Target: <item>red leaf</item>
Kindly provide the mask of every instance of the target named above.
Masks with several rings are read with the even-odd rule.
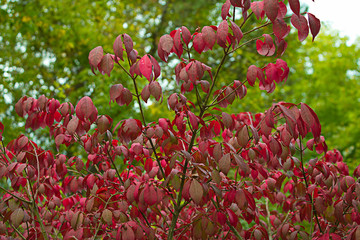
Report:
[[[101,60],[100,64],[98,66],[99,70],[102,74],[106,73],[110,78],[110,74],[114,66],[113,58],[112,58],[110,54],[106,54]]]
[[[151,95],[154,96],[157,101],[159,101],[160,98],[162,93],[162,89],[159,83],[155,81],[152,81],[149,86],[149,90]]]
[[[276,19],[278,15],[279,5],[278,0],[264,0],[264,10],[267,16],[272,22]]]
[[[25,215],[24,212],[25,211],[21,208],[18,208],[14,211],[13,211],[10,217],[11,222],[14,226],[15,227],[17,228],[23,220]]]
[[[289,0],[290,7],[294,14],[299,15],[300,15],[300,4],[299,0]]]
[[[147,158],[145,164],[144,163],[144,168],[148,174],[152,169],[153,167],[153,162],[151,158]]]
[[[230,114],[226,113],[227,112],[222,112],[222,119],[224,124],[226,128],[231,128],[233,126],[234,122]]]
[[[228,217],[229,217],[229,221],[232,226],[236,227],[238,223],[239,219],[237,215],[230,209],[226,209]]]
[[[318,141],[320,137],[321,131],[321,127],[320,122],[316,114],[307,104],[303,103],[301,103],[301,116],[311,129],[314,137],[316,141]]]
[[[229,154],[225,154],[219,161],[219,170],[225,174],[226,176],[230,169],[231,160],[230,159],[230,154],[228,153]]]
[[[146,85],[143,89],[141,93],[141,96],[143,100],[147,103],[147,101],[149,98],[151,94],[150,95],[149,85]]]
[[[106,224],[111,224],[113,215],[112,213],[113,212],[108,209],[104,209],[101,216],[104,222],[108,223]]]
[[[175,34],[173,36],[174,45],[173,50],[176,55],[177,55],[180,59],[183,52],[183,48],[181,42],[180,29],[177,29],[175,32]]]
[[[197,51],[200,55],[202,52],[205,48],[205,43],[203,38],[203,34],[201,33],[200,33],[196,35],[193,40],[193,44],[195,51]]]
[[[159,64],[155,58],[153,56],[149,55],[148,55],[150,58],[153,68],[154,76],[155,74],[154,80],[155,80],[160,76],[161,72],[161,68]]]
[[[186,45],[188,45],[191,39],[191,34],[189,30],[184,26],[183,25],[181,29],[182,35],[183,41],[184,41]]]
[[[210,49],[212,49],[215,43],[216,38],[216,34],[213,28],[212,28],[208,26],[204,26],[202,30],[202,38],[206,46]]]
[[[135,234],[133,230],[130,226],[126,226],[122,231],[122,240],[135,240],[136,238],[135,239]]]
[[[284,21],[285,20],[280,19],[276,19],[273,23],[273,30],[275,35],[279,40],[282,39],[283,39],[287,36],[290,31],[290,26],[287,25]]]
[[[248,68],[247,75],[247,80],[249,83],[249,85],[254,86],[255,82],[257,78],[261,81],[264,81],[264,74],[262,70],[254,65],[252,65]]]
[[[296,14],[293,14],[291,18],[291,22],[293,25],[298,31],[298,35],[299,41],[301,41],[305,40],[308,35],[309,31],[309,29],[307,21],[305,17],[301,15],[297,16]]]
[[[194,113],[193,113],[189,111],[187,112],[188,114],[190,123],[193,129],[198,129],[198,124],[199,122],[197,118]]]
[[[139,67],[141,74],[149,81],[153,80],[152,79],[152,63],[148,55],[144,55],[139,61]]]
[[[247,128],[245,124],[238,132],[237,135],[237,140],[240,146],[244,148],[247,146],[249,139],[248,129]]]
[[[220,224],[221,225],[225,225],[226,223],[226,221],[227,219],[225,214],[221,212],[217,212],[217,220]]]
[[[128,34],[123,34],[123,40],[125,47],[125,49],[128,55],[130,54],[130,53],[133,49],[133,42],[131,38]]]
[[[203,196],[203,188],[201,184],[195,179],[193,179],[190,186],[189,191],[189,193],[192,199],[196,204],[200,204],[201,200]]]
[[[89,63],[91,67],[93,73],[95,74],[94,70],[97,69],[98,65],[101,61],[103,56],[103,48],[100,46],[97,47],[91,50],[88,57]]]
[[[256,42],[256,44],[257,50],[260,55],[267,56],[272,56],[275,52],[276,49],[272,39],[270,35],[268,34],[264,34],[265,39],[263,43],[259,38]]]
[[[201,80],[200,82],[202,90],[206,93],[208,93],[209,92],[210,84],[209,82],[205,80]]]
[[[167,52],[165,53],[170,53],[174,45],[174,41],[172,37],[171,36],[167,34],[168,35],[165,35],[161,36],[159,41],[159,45],[163,51]]]
[[[122,47],[123,43],[121,37],[121,35],[119,35],[115,40],[113,45],[113,49],[115,56],[115,61],[118,62],[117,59],[118,58],[120,58],[123,62],[123,45]]]
[[[219,25],[218,29],[217,30],[216,36],[218,45],[224,48],[226,48],[226,40],[228,33],[228,22],[225,20],[223,20]]]
[[[76,116],[81,120],[83,121],[86,118],[90,119],[90,116],[95,122],[95,119],[93,119],[92,115],[96,114],[97,116],[97,110],[92,101],[88,96],[86,96],[81,99],[80,100],[77,105],[76,108],[75,113],[76,111]]]
[[[235,38],[237,42],[237,44],[240,42],[243,36],[243,34],[240,28],[237,24],[230,20],[231,26],[231,28],[233,32]]]
[[[233,6],[238,7],[243,7],[243,0],[230,0],[230,2]]]
[[[126,88],[125,87],[122,91],[121,96],[116,99],[116,101],[119,106],[123,106],[125,103],[127,106],[131,103],[132,99],[132,93]]]
[[[221,12],[221,16],[223,20],[226,20],[226,18],[229,14],[229,10],[231,5],[230,0],[226,0],[226,2],[222,5]]]
[[[145,203],[151,206],[155,204],[157,201],[157,192],[155,190],[154,186],[150,186],[147,184],[144,189],[143,192],[144,190],[144,199]]]
[[[73,117],[69,122],[67,125],[67,130],[70,135],[74,134],[77,128],[79,123],[79,119],[77,117]]]
[[[256,2],[252,2],[251,5],[251,9],[257,18],[258,19],[263,18],[265,13],[264,8],[264,2],[262,1],[258,1]]]
[[[122,91],[124,88],[122,84],[114,84],[116,85],[112,85],[109,92],[110,92],[110,104],[112,100],[113,103],[114,102],[115,102],[117,98],[121,95]]]
[[[321,25],[320,20],[313,15],[314,14],[308,13],[309,24],[310,26],[311,33],[313,37],[313,42],[315,38],[316,37],[320,30]]]

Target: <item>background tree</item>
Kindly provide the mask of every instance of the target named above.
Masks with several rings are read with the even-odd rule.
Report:
[[[132,105],[135,110],[123,113],[105,104],[108,100],[105,94],[110,85],[127,77],[120,71],[113,72],[110,79],[100,75],[94,78],[86,66],[88,54],[85,50],[101,43],[111,47],[113,34],[125,32],[132,36],[138,35],[135,43],[140,52],[145,50],[154,55],[159,37],[170,30],[183,25],[192,26],[201,26],[209,24],[218,18],[217,14],[221,8],[221,4],[214,1],[172,1],[125,1],[91,2],[83,0],[63,2],[35,0],[37,1],[3,1],[0,9],[1,31],[0,46],[2,50],[0,61],[1,82],[0,87],[3,93],[0,97],[0,117],[5,124],[13,130],[5,133],[5,140],[14,138],[23,125],[23,120],[14,116],[13,103],[25,94],[35,97],[42,94],[66,101],[77,102],[82,95],[97,96],[94,104],[99,104],[99,112],[117,114],[116,121],[131,114],[135,117],[139,117],[138,107]],[[289,33],[289,51],[282,57],[293,66],[289,80],[285,87],[277,90],[272,95],[260,94],[258,89],[254,89],[240,106],[232,106],[230,111],[263,111],[274,101],[282,99],[294,102],[307,101],[317,110],[320,120],[325,123],[324,134],[331,147],[337,148],[346,156],[348,162],[355,162],[359,156],[357,139],[360,134],[356,125],[356,120],[360,114],[357,108],[359,68],[359,46],[355,44],[347,46],[345,41],[329,29],[318,37],[322,40],[312,44],[310,38],[303,44],[298,43],[296,33]],[[233,54],[236,64],[228,64],[228,75],[236,79],[244,79],[249,61],[254,61],[260,64],[263,60],[251,50],[251,45]],[[161,83],[170,94],[176,86],[172,84],[174,77],[172,70],[164,65]],[[156,119],[166,106],[161,106],[155,102],[150,102],[151,111],[149,119]],[[215,66],[222,52],[218,50],[213,52],[211,57],[208,61],[210,66]],[[344,134],[348,137],[342,141],[334,141]],[[243,29],[251,29],[251,24],[247,23]],[[37,136],[45,141],[43,132]],[[225,82],[220,76],[219,86]],[[201,60],[204,56],[194,55]],[[272,29],[264,27],[264,32]],[[257,101],[249,100],[256,97]],[[104,51],[111,51],[110,47]],[[311,81],[307,81],[311,77]]]

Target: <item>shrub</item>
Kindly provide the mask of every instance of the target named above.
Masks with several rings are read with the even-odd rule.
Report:
[[[258,81],[260,88],[269,93],[273,92],[277,84],[288,80],[289,68],[286,62],[279,58],[287,48],[285,39],[290,30],[289,19],[298,32],[299,41],[303,41],[311,31],[314,39],[320,30],[320,22],[313,14],[300,13],[299,0],[288,0],[292,15],[287,17],[287,7],[283,1],[271,0],[252,2],[248,0],[228,0],[222,5],[220,25],[197,28],[193,33],[183,26],[159,38],[158,57],[166,63],[169,56],[179,58],[175,67],[175,79],[181,90],[167,97],[166,103],[173,114],[173,119],[160,118],[155,122],[147,122],[144,101],[163,101],[162,87],[159,82],[161,67],[155,57],[148,54],[139,56],[129,35],[121,34],[115,40],[112,53],[105,53],[100,45],[89,52],[89,61],[92,71],[110,75],[115,64],[128,75],[134,86],[133,92],[118,83],[110,87],[110,100],[125,109],[133,100],[137,102],[142,119],[125,119],[115,124],[110,116],[99,114],[91,98],[83,97],[75,106],[42,96],[38,98],[24,96],[15,105],[16,114],[26,118],[26,128],[36,129],[48,127],[50,135],[54,140],[58,153],[43,149],[23,134],[0,148],[0,177],[6,179],[8,185],[0,186],[2,190],[0,206],[0,238],[13,237],[27,239],[82,239],[91,238],[114,239],[263,239],[359,239],[360,233],[359,197],[360,193],[359,166],[351,177],[348,168],[337,150],[328,151],[317,115],[308,105],[281,102],[274,104],[264,113],[225,113],[224,108],[247,95],[247,86],[254,87]],[[249,65],[247,76],[240,80],[233,80],[218,88],[218,75],[227,73],[223,69],[228,56],[242,47],[256,41],[257,52],[264,56],[277,56],[265,66]],[[195,58],[200,54],[209,54],[213,48],[224,50],[218,67],[212,68]],[[254,32],[272,24],[273,33],[249,38]],[[247,32],[242,32],[243,25],[256,17],[261,23]],[[63,154],[58,150],[74,146],[84,150],[82,154],[72,156],[69,150]],[[308,151],[315,151],[318,157],[308,160],[304,154]],[[0,122],[0,139],[5,127]],[[147,79],[146,86],[141,83],[140,78]],[[241,12],[242,16],[240,20],[235,17]]]

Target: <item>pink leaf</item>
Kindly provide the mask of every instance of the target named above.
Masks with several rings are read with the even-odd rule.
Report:
[[[173,36],[174,45],[173,50],[176,55],[177,55],[180,59],[183,52],[183,48],[181,42],[180,29],[177,29],[175,32],[175,34]]]
[[[115,102],[117,98],[121,95],[122,91],[124,88],[122,84],[114,84],[116,85],[112,85],[110,89],[110,103],[113,102]]]
[[[154,76],[155,74],[154,80],[155,80],[160,76],[161,72],[161,68],[159,64],[155,58],[153,56],[149,55],[148,55],[150,58],[153,68]]]
[[[125,49],[128,55],[130,54],[130,53],[133,49],[133,42],[131,38],[128,34],[123,34],[123,40],[125,47]]]
[[[294,14],[299,15],[300,15],[300,4],[299,0],[289,0],[290,7]]]
[[[212,49],[215,43],[216,38],[216,34],[213,28],[212,28],[208,26],[204,26],[202,30],[202,38],[206,46],[210,49]]]
[[[183,25],[181,29],[182,35],[183,41],[184,41],[186,45],[188,45],[191,39],[191,34],[189,30],[184,26]]]
[[[151,81],[152,75],[152,63],[148,55],[144,55],[139,61],[139,68],[142,75],[149,81]]]
[[[309,24],[310,26],[311,33],[313,37],[313,42],[315,38],[316,37],[320,30],[321,25],[320,20],[313,15],[314,14],[308,13]]]
[[[254,65],[251,65],[248,69],[247,76],[247,80],[251,86],[254,86],[255,82],[257,78],[261,81],[264,81],[264,74],[262,70]]]
[[[200,55],[202,52],[205,48],[205,43],[203,38],[203,34],[201,33],[198,34],[194,37],[193,44],[195,51],[197,51]]]
[[[69,122],[67,125],[67,130],[70,135],[74,134],[77,128],[79,123],[79,119],[77,117],[73,117]]]
[[[155,204],[157,201],[157,192],[155,190],[154,186],[150,186],[147,184],[144,189],[143,192],[144,190],[144,199],[145,203],[151,206]]]
[[[221,16],[223,20],[226,20],[226,18],[229,14],[230,7],[231,5],[230,0],[226,0],[226,2],[222,5],[221,12]]]
[[[279,5],[278,0],[264,0],[264,10],[267,16],[272,22],[276,19],[278,15]]]
[[[239,219],[237,215],[230,209],[226,209],[230,224],[235,227],[237,226]]]
[[[293,14],[291,18],[291,22],[293,25],[298,31],[298,35],[299,41],[301,41],[305,40],[308,35],[309,31],[309,29],[307,21],[305,17],[301,15],[297,16],[296,14]]]
[[[91,50],[88,57],[89,63],[91,67],[93,73],[95,74],[94,70],[97,69],[98,66],[102,59],[103,55],[103,48],[100,46],[97,47]]]
[[[321,127],[320,122],[316,114],[307,104],[303,103],[301,103],[301,116],[311,129],[314,137],[316,142],[317,141],[318,141],[320,137],[321,131]]]
[[[230,156],[229,152],[228,154],[225,154],[219,161],[219,170],[225,174],[226,176],[228,172],[229,172],[231,163]]]
[[[160,37],[159,44],[160,48],[167,53],[170,53],[174,45],[174,43],[173,38],[169,35],[164,35]]]
[[[230,114],[223,112],[222,113],[222,119],[224,124],[226,128],[231,128],[233,126],[234,122]]]
[[[273,30],[275,35],[278,39],[282,39],[286,37],[290,31],[290,26],[287,25],[284,21],[285,20],[280,19],[276,19],[273,23]]]
[[[143,89],[141,93],[141,96],[144,101],[145,101],[146,103],[149,98],[151,94],[149,89],[149,85],[146,85]]]
[[[237,45],[240,42],[243,36],[243,34],[240,28],[237,24],[230,20],[231,26],[231,28],[233,32],[234,36],[237,41]]]
[[[230,2],[233,6],[238,7],[243,7],[243,0],[230,0]]]
[[[217,30],[216,36],[218,45],[224,48],[226,48],[226,40],[228,33],[228,22],[225,20],[223,20],[219,25],[218,29]]]
[[[152,81],[149,86],[149,90],[151,95],[154,96],[157,101],[160,99],[162,93],[162,89],[159,83],[155,81]]]
[[[251,9],[257,18],[258,19],[263,19],[265,13],[264,8],[264,2],[262,1],[255,1],[257,2],[252,2],[251,5]]]
[[[121,40],[121,35],[119,35],[115,40],[113,45],[113,49],[115,56],[115,60],[117,63],[117,58],[120,58],[123,62],[123,49],[124,51],[122,44],[123,46],[122,38]]]
[[[205,80],[201,80],[200,82],[202,90],[206,93],[208,93],[209,92],[210,84],[209,82]]]
[[[97,115],[97,110],[92,101],[88,96],[85,96],[79,101],[76,107],[76,115],[79,119],[83,121],[85,118],[89,118],[96,112]]]
[[[203,196],[203,188],[201,184],[195,179],[194,178],[191,182],[190,186],[189,191],[190,196],[192,199],[196,204],[200,204],[201,200]]]
[[[102,73],[106,73],[110,78],[110,74],[114,66],[113,58],[112,58],[110,54],[106,54],[102,59],[99,65],[98,64],[99,71]]]
[[[189,111],[187,112],[189,117],[190,123],[193,129],[198,129],[198,123],[199,123],[198,119],[195,115],[195,114]]]
[[[259,38],[256,42],[256,44],[257,50],[260,55],[267,56],[272,56],[275,52],[276,49],[272,39],[270,35],[268,34],[264,34],[265,39],[263,43]]]

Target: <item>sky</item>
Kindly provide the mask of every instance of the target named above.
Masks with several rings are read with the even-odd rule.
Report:
[[[322,21],[327,22],[331,28],[339,30],[341,36],[347,36],[350,38],[350,42],[354,42],[358,36],[360,38],[360,21],[358,16],[360,8],[360,0],[315,0],[315,3],[311,0],[301,0],[302,4],[306,4],[310,7],[309,12],[313,14]]]

